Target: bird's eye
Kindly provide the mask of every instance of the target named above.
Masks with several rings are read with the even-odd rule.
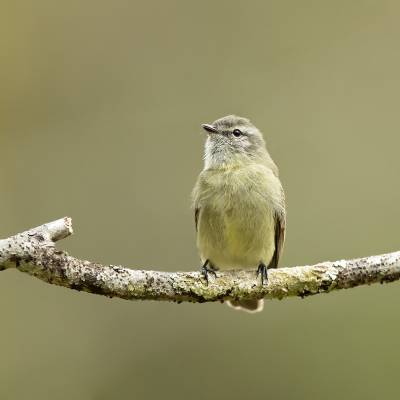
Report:
[[[240,137],[242,134],[241,130],[237,129],[234,129],[233,132],[232,132],[235,137]]]

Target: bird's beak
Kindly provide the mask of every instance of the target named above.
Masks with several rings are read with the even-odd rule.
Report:
[[[209,124],[202,124],[202,128],[209,133],[218,133],[218,131],[213,125]]]

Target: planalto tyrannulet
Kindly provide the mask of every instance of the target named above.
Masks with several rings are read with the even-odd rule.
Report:
[[[277,268],[284,242],[286,219],[284,192],[278,176],[278,169],[268,153],[262,134],[248,119],[233,115],[229,115],[209,124],[201,125],[208,135],[205,146],[204,167],[193,190],[193,199],[197,237],[197,245],[203,265],[202,271],[208,282],[208,274],[220,269],[231,269],[254,268],[261,277],[261,284],[267,283],[269,268]],[[246,299],[227,302],[233,307],[251,312],[261,311],[263,307],[263,300],[247,300]]]

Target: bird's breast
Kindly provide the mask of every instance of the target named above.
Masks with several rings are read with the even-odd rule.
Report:
[[[245,171],[229,171],[223,174],[216,174],[207,180],[207,196],[203,199],[199,219],[197,243],[203,260],[209,259],[217,268],[238,268],[255,267],[261,262],[268,264],[274,252],[274,217],[272,208],[266,192],[265,180],[255,179],[253,175],[246,174]]]

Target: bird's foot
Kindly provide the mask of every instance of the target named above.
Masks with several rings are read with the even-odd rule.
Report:
[[[209,280],[209,274],[215,275],[213,276],[216,278],[217,278],[216,269],[209,261],[210,260],[206,260],[206,261],[201,268],[200,271],[206,281],[206,282],[208,286]]]
[[[268,270],[267,266],[263,263],[260,263],[257,270],[256,277],[258,278],[259,275],[261,275],[261,283],[262,285],[266,285],[268,282]]]

